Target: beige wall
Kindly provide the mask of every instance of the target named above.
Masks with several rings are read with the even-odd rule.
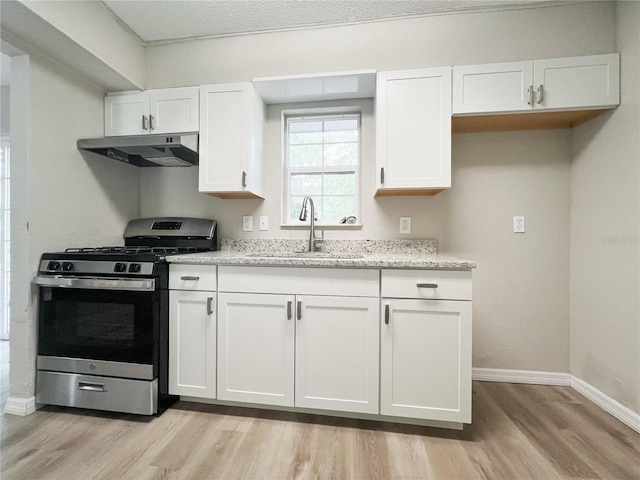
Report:
[[[41,254],[45,251],[56,251],[70,246],[119,244],[126,220],[138,216],[138,170],[128,165],[83,159],[76,147],[76,139],[102,135],[103,91],[35,53],[29,57],[25,55],[12,62],[12,80],[16,85],[12,90],[12,203],[12,243],[10,380],[12,397],[26,398],[34,396],[36,340],[37,291],[31,284]]]
[[[569,252],[571,133],[567,131],[527,132],[453,136],[453,189],[433,197],[373,198],[373,135],[371,110],[365,110],[363,125],[362,185],[363,189],[362,229],[329,231],[329,238],[401,238],[398,228],[399,216],[412,216],[412,238],[436,238],[442,251],[479,261],[474,274],[474,367],[569,372]],[[605,53],[615,51],[615,13],[611,3],[583,3],[570,6],[430,17],[350,26],[254,35],[182,43],[148,48],[148,85],[162,87],[249,80],[253,77],[373,68],[382,70]],[[141,215],[186,214],[208,216],[219,220],[221,236],[304,237],[304,230],[280,229],[280,106],[268,107],[266,162],[266,200],[223,201],[197,193],[197,170],[145,169],[141,175]],[[246,215],[269,215],[269,232],[241,232],[241,216]],[[526,215],[527,234],[512,233],[512,216]]]
[[[640,2],[617,2],[618,37],[617,48],[621,55],[622,104],[613,112],[574,130],[572,139],[573,161],[572,165],[571,256],[570,304],[571,312],[571,373],[636,412],[640,412],[640,240],[640,89]]]

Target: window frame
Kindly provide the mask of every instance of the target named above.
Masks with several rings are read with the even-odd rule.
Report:
[[[282,154],[282,186],[281,209],[281,227],[299,227],[308,228],[309,221],[301,222],[290,217],[297,217],[297,212],[290,212],[291,184],[292,173],[311,173],[354,172],[355,180],[355,188],[354,195],[356,224],[342,224],[337,222],[330,222],[320,219],[314,223],[318,226],[336,228],[358,228],[362,227],[361,218],[362,199],[361,194],[362,144],[362,108],[354,106],[338,106],[334,107],[323,107],[289,110],[282,110],[282,130],[281,134]],[[354,117],[357,121],[358,138],[357,145],[357,161],[355,166],[305,167],[295,167],[291,169],[289,161],[289,129],[290,119],[337,119],[346,117]],[[317,199],[311,196],[314,201],[318,203]]]

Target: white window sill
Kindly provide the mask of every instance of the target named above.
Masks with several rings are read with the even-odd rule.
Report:
[[[362,223],[348,224],[327,224],[315,223],[315,229],[328,230],[339,230],[343,229],[347,230],[354,229],[362,229]],[[309,224],[282,224],[279,226],[283,229],[304,230],[309,230],[310,227]]]

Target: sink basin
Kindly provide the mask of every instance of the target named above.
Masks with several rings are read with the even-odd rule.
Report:
[[[248,257],[277,258],[313,258],[324,259],[358,259],[363,257],[362,254],[354,253],[310,252],[270,252],[249,254]]]

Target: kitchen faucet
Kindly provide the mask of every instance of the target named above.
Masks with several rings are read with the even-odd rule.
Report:
[[[314,203],[310,196],[305,196],[303,200],[302,207],[299,218],[300,221],[306,221],[307,217],[307,203],[309,203],[311,212],[310,223],[310,230],[308,248],[308,252],[313,252],[317,251],[315,244],[316,241],[320,241],[324,239],[324,232],[323,230],[321,238],[317,238],[315,232],[315,210]]]

